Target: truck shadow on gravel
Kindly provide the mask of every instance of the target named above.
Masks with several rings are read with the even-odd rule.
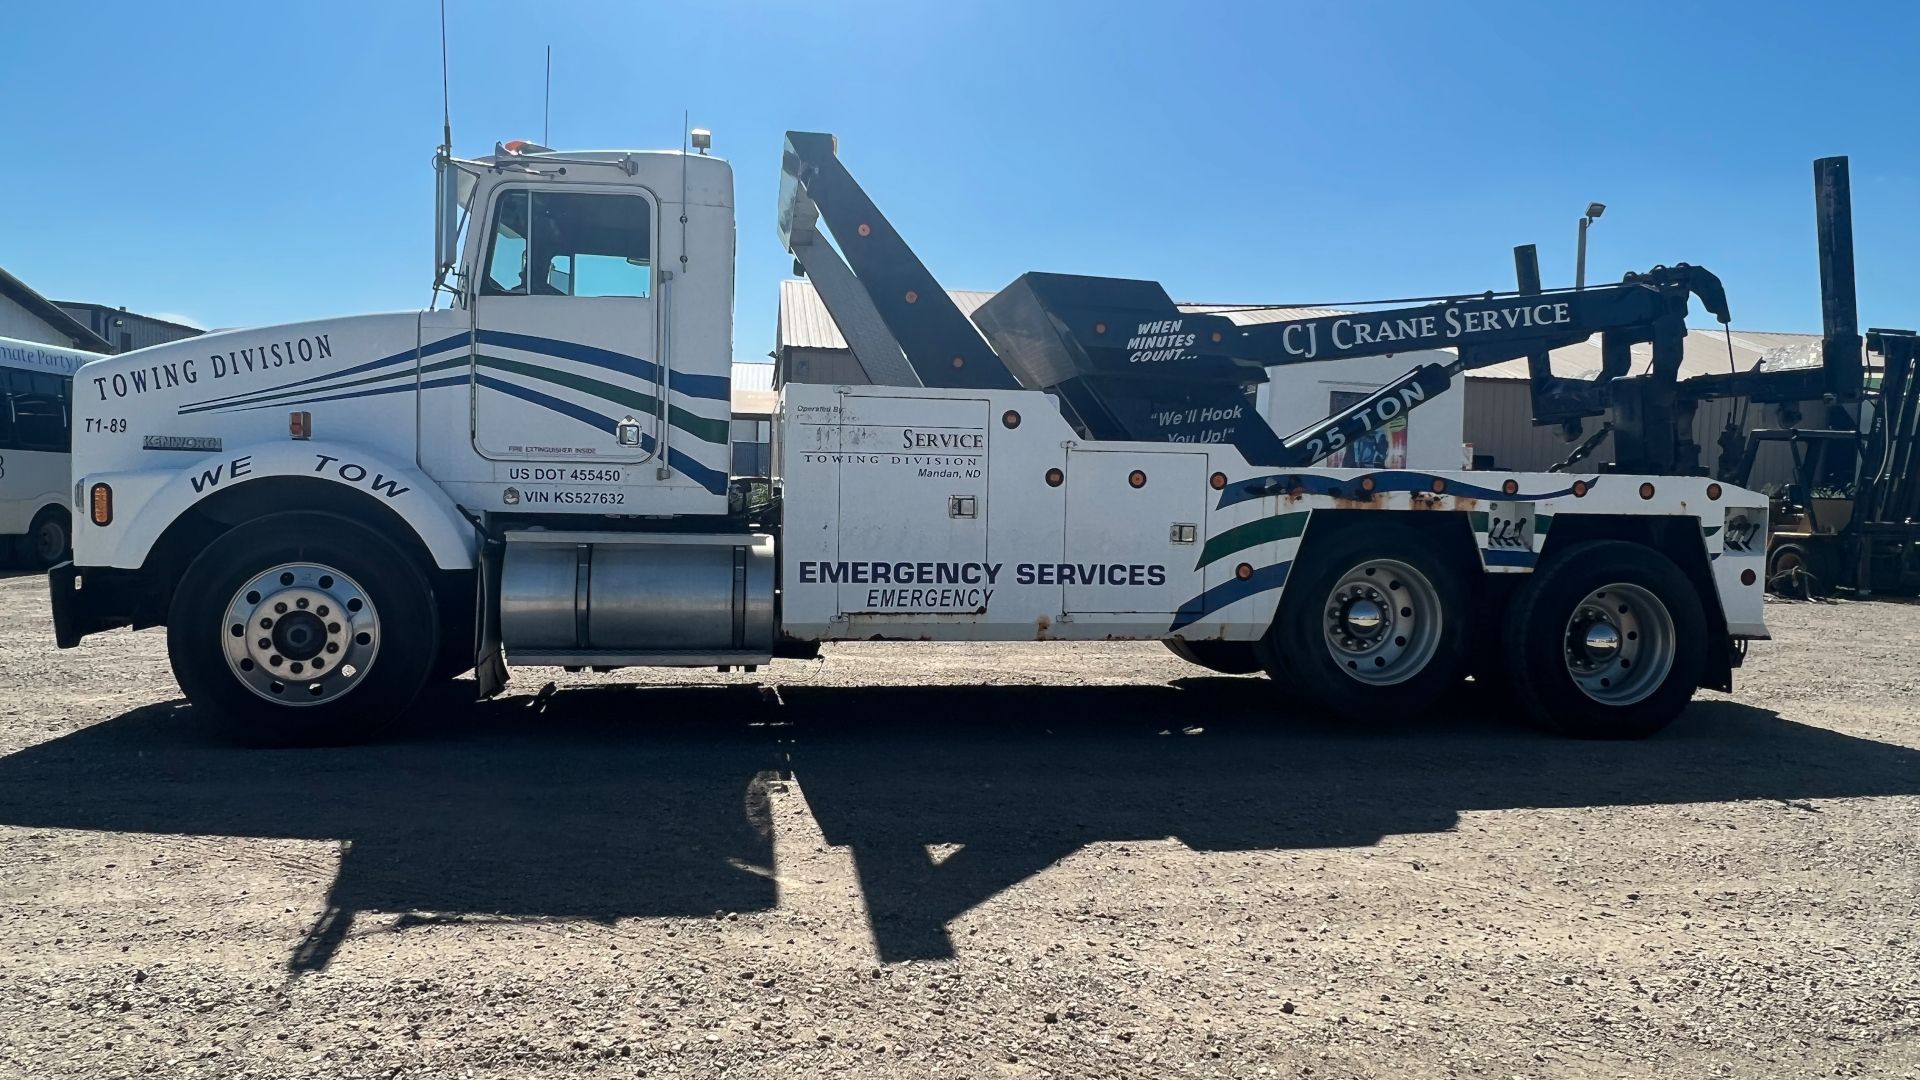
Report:
[[[538,706],[523,696],[481,705],[441,702],[414,728],[381,745],[327,750],[243,751],[208,741],[181,702],[150,706],[0,759],[0,824],[187,835],[338,840],[343,849],[325,913],[288,961],[294,973],[326,967],[362,912],[402,913],[400,928],[475,916],[602,921],[772,910],[777,905],[770,791],[796,780],[829,844],[849,848],[870,914],[875,950],[884,961],[951,957],[950,921],[1092,842],[1175,839],[1197,850],[1264,850],[1366,845],[1392,834],[1445,831],[1471,810],[1905,795],[1920,792],[1920,751],[1842,735],[1724,699],[1699,701],[1664,735],[1642,743],[1568,743],[1489,720],[1496,707],[1472,694],[1365,731],[1309,717],[1275,717],[1264,680],[1195,677],[1162,686],[828,688],[724,686],[573,688]]]

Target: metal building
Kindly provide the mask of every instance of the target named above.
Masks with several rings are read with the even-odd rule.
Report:
[[[110,344],[113,352],[121,353],[200,335],[205,331],[184,324],[105,305],[82,302],[58,301],[55,305]]]
[[[771,422],[778,398],[774,383],[775,364],[764,362],[734,362],[731,374],[731,420],[729,437],[731,470],[733,476],[767,476],[771,469]]]
[[[95,352],[112,352],[111,344],[9,272],[0,268],[0,337]]]

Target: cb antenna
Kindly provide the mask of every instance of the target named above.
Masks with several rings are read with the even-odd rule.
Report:
[[[551,86],[551,64],[552,48],[550,44],[546,46],[546,67],[545,90],[543,105],[543,128],[541,144],[550,148],[552,144],[549,137]]]
[[[448,73],[448,51],[446,21],[446,0],[440,0],[439,8],[440,20],[440,40],[442,56],[443,108],[443,148],[447,154],[451,155],[450,99]]]
[[[430,295],[429,310],[436,308],[440,293],[445,286],[452,263],[445,253],[458,234],[460,222],[458,208],[448,191],[449,170],[453,169],[451,136],[448,43],[446,24],[446,0],[440,0],[439,7],[442,62],[443,118],[443,140],[435,159],[436,186],[434,283]]]

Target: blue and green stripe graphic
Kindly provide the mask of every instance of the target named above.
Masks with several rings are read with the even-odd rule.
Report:
[[[476,335],[480,349],[469,355],[469,335],[454,335],[401,352],[265,390],[229,395],[179,406],[180,415],[207,412],[230,413],[349,400],[465,385],[470,378],[479,385],[612,434],[621,419],[537,388],[543,384],[616,404],[638,415],[652,415],[659,407],[660,366],[642,358],[565,340],[482,329]],[[668,423],[697,439],[723,448],[728,442],[728,420],[708,417],[668,401]],[[728,403],[731,381],[715,376],[669,371],[671,394]],[[577,372],[486,352],[486,346],[553,357],[653,385],[642,389]],[[667,463],[718,495],[726,491],[727,475],[672,447]],[[654,437],[643,433],[642,448],[652,452]]]

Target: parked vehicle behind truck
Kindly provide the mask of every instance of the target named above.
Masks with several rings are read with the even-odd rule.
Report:
[[[67,558],[70,551],[71,523],[71,388],[75,371],[101,354],[0,337],[0,556],[34,568],[47,568]]]
[[[1536,410],[1555,422],[1631,397],[1649,426],[1617,441],[1636,457],[1582,473],[1523,474],[1323,467],[1319,461],[1445,390],[1460,371],[1591,336],[1677,348],[1690,295],[1725,319],[1717,278],[1683,264],[1582,291],[1472,294],[1414,308],[1252,326],[1178,311],[1155,283],[1029,273],[968,319],[844,170],[831,135],[791,132],[784,152],[781,233],[880,386],[784,386],[775,422],[771,489],[727,475],[734,227],[730,166],[703,153],[559,152],[513,143],[475,161],[440,156],[439,273],[450,307],[216,333],[97,362],[75,384],[76,558],[51,574],[60,645],[118,626],[166,626],[173,670],[193,704],[251,743],[334,741],[377,732],[430,683],[474,669],[481,695],[503,688],[510,663],[601,669],[637,665],[752,667],[840,640],[1163,640],[1207,667],[1272,675],[1277,694],[1360,718],[1420,708],[1472,671],[1505,673],[1527,717],[1572,736],[1639,736],[1662,727],[1701,686],[1727,690],[1748,641],[1763,637],[1764,497],[1698,476],[1689,435],[1659,427],[1671,385],[1621,371],[1576,387],[1541,378]],[[1250,406],[1269,366],[1436,348],[1454,351],[1286,438]]]

